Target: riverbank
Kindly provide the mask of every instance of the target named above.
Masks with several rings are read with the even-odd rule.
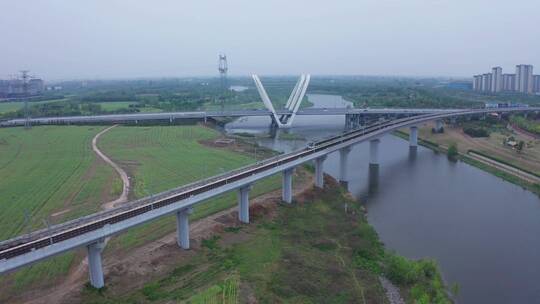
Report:
[[[515,166],[501,162],[496,159],[492,158],[488,160],[483,159],[482,155],[476,156],[475,151],[471,150],[470,153],[465,153],[459,152],[457,158],[458,159],[468,164],[478,168],[503,179],[504,180],[524,188],[540,196],[540,184],[536,183],[536,179],[534,175]],[[444,146],[432,141],[421,138],[418,139],[418,144],[437,152],[443,153],[447,153],[448,146]],[[409,138],[409,134],[400,130],[396,130],[393,134],[403,139],[408,140]]]
[[[167,244],[182,258],[166,258],[167,263],[171,263],[168,271],[127,290],[123,289],[120,281],[141,282],[134,279],[133,273],[129,279],[113,274],[107,289],[98,291],[87,288],[75,302],[88,303],[158,303],[176,301],[199,303],[214,302],[218,303],[297,302],[400,303],[388,300],[387,293],[393,294],[392,298],[396,300],[395,289],[387,286],[399,287],[400,295],[409,303],[449,303],[441,278],[435,263],[429,260],[411,261],[386,251],[373,228],[367,222],[363,207],[348,194],[333,178],[326,176],[324,190],[316,189],[311,186],[295,194],[293,205],[281,203],[279,197],[250,205],[253,222],[248,225],[239,224],[234,212],[216,220],[222,224],[220,229],[212,229],[188,252],[181,253],[174,244]],[[381,283],[380,276],[386,276],[393,284],[383,284],[391,290],[387,292]]]

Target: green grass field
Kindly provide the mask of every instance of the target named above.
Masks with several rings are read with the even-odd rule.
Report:
[[[45,220],[53,224],[97,211],[103,201],[117,195],[113,190],[120,181],[109,166],[97,160],[91,148],[91,139],[103,128],[74,126],[66,127],[48,126],[46,127],[35,127],[29,130],[21,128],[12,128],[0,129],[0,222],[0,239],[6,239],[31,230],[46,227]],[[20,270],[3,279],[0,285],[7,288],[14,287],[16,291],[35,281],[46,281],[68,271],[75,255],[71,252]],[[50,216],[55,213],[60,213],[55,216]]]
[[[212,148],[203,145],[199,142],[216,138],[220,134],[212,129],[196,126],[161,126],[159,127],[118,127],[103,136],[99,146],[115,161],[125,168],[132,177],[133,197],[138,198],[180,186],[203,178],[221,173],[254,162],[252,157],[227,150]],[[158,238],[170,232],[175,230],[174,217],[170,216],[131,230],[112,241],[107,249],[128,249]],[[197,206],[191,218],[197,219],[227,208],[236,204],[236,193],[227,193]],[[251,193],[252,198],[280,187],[280,176],[274,176],[256,183]]]
[[[24,102],[0,102],[0,114],[8,113],[10,112],[14,112],[24,107]],[[55,102],[63,99],[56,99],[54,100],[48,100],[36,102],[31,102],[30,101],[29,106],[37,104]]]
[[[35,127],[30,130],[20,128],[0,129],[0,209],[0,224],[2,239],[14,236],[30,229],[46,227],[42,220],[48,217],[54,223],[99,210],[102,203],[119,194],[121,190],[121,182],[112,169],[103,162],[96,162],[96,157],[91,149],[91,138],[104,127],[64,127]],[[134,185],[132,199],[177,187],[190,182],[251,163],[255,160],[248,156],[222,149],[212,148],[200,144],[199,140],[210,140],[220,135],[217,131],[197,126],[170,126],[166,127],[117,127],[102,136],[98,144],[101,149],[128,171]],[[30,286],[54,284],[77,262],[75,251],[24,268],[2,279],[0,294],[8,295]],[[114,254],[115,250],[127,250],[160,237],[175,229],[174,217],[170,216],[136,228],[113,239],[107,247],[107,252]],[[236,193],[228,193],[197,207],[191,219],[200,218],[236,204]],[[280,187],[280,177],[274,176],[256,184],[251,193],[252,197]],[[30,225],[25,226],[25,211],[31,215]],[[67,210],[56,218],[48,215]]]
[[[107,199],[112,197],[111,193],[101,193],[106,189],[110,189],[109,185],[114,176],[112,169],[103,163],[97,162],[90,143],[94,135],[100,131],[103,127],[35,127],[29,130],[21,128],[12,128],[0,129],[0,199],[0,240],[12,237],[29,229],[44,228],[43,220],[55,212],[68,211],[59,216],[49,217],[52,223],[89,213],[99,210],[103,198]],[[29,220],[25,226],[27,216]]]

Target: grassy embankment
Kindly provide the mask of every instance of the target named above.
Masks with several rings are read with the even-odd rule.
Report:
[[[53,224],[93,212],[98,211],[101,203],[114,197],[121,191],[121,182],[116,178],[112,169],[104,163],[99,161],[91,149],[91,140],[103,127],[35,127],[29,130],[21,128],[12,128],[0,129],[0,215],[0,239],[6,239],[31,230],[47,227],[44,220]],[[34,265],[2,278],[3,288],[14,283],[17,290],[34,281],[53,278],[60,274],[67,272],[74,257],[74,253],[68,253]]]
[[[535,120],[529,120],[524,117],[516,115],[512,115],[510,118],[511,123],[512,123],[525,130],[534,134],[539,135],[540,135],[540,123],[538,120],[534,121]]]
[[[94,103],[100,106],[103,111],[108,112],[116,112],[120,110],[128,110],[130,107],[130,105],[137,105],[140,103],[136,101],[113,101],[109,102],[100,102]],[[142,113],[146,113],[161,112],[162,110],[157,108],[149,107],[139,107],[138,110]]]
[[[173,302],[204,303],[245,303],[250,302],[271,303],[388,303],[378,277],[383,274],[400,287],[402,296],[410,303],[450,303],[435,263],[430,260],[412,261],[385,251],[374,229],[369,225],[359,204],[346,195],[344,190],[334,182],[329,182],[324,191],[312,190],[298,198],[294,205],[269,205],[252,213],[253,224],[238,226],[233,222],[222,233],[218,233],[202,242],[202,247],[192,249],[195,253],[176,262],[175,268],[163,276],[145,283],[142,288],[121,293],[114,288],[99,290],[85,289],[81,300],[85,303],[169,303]]]
[[[19,110],[24,108],[24,102],[20,101],[15,102],[11,101],[12,102],[0,102],[0,115],[7,113],[15,112]],[[65,100],[63,99],[55,99],[53,100],[36,101],[32,101],[29,103],[29,107],[30,106],[38,104],[42,104],[56,102],[60,100]]]
[[[105,153],[127,170],[132,179],[133,187],[132,197],[137,198],[169,189],[230,170],[254,162],[253,156],[246,153],[236,153],[224,148],[212,148],[202,145],[202,141],[211,141],[217,137],[219,133],[208,128],[194,126],[166,127],[119,127],[104,135],[99,145]],[[170,216],[131,230],[115,239],[108,245],[107,250],[126,250],[159,238],[175,230],[174,217]],[[197,206],[191,218],[195,220],[237,204],[235,191],[217,197]],[[250,196],[255,197],[280,187],[280,176],[276,175],[256,183],[251,191]],[[264,157],[263,150],[259,149],[258,157]]]

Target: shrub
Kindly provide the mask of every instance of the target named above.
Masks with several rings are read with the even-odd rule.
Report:
[[[466,134],[472,137],[489,137],[489,132],[487,129],[480,127],[464,127],[463,130]]]
[[[447,153],[449,159],[456,159],[458,155],[458,151],[457,146],[455,143],[451,143],[449,147]]]
[[[403,257],[398,255],[392,254],[388,254],[386,257],[386,268],[385,273],[388,278],[393,282],[397,284],[413,284],[419,280],[421,276],[421,269],[418,264]]]

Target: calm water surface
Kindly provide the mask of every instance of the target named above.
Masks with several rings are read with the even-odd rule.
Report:
[[[386,247],[410,258],[432,257],[438,261],[446,281],[459,284],[458,303],[540,303],[540,198],[532,193],[464,163],[449,161],[445,156],[421,147],[413,154],[409,152],[407,141],[389,135],[382,138],[380,145],[380,166],[378,170],[370,170],[368,164],[369,152],[367,143],[356,145],[349,155],[348,189],[367,207],[369,221],[375,228]],[[344,116],[297,117],[294,128],[287,132],[306,138],[301,140],[280,140],[281,132],[277,133],[274,137],[260,140],[260,144],[281,151],[289,151],[302,147],[307,141],[320,138],[343,131]],[[228,132],[245,132],[268,133],[269,118],[244,118],[227,126]],[[318,107],[335,107],[348,105],[340,96],[324,95],[308,95],[309,99]],[[325,162],[325,171],[335,177],[339,174],[339,153],[332,153]]]

